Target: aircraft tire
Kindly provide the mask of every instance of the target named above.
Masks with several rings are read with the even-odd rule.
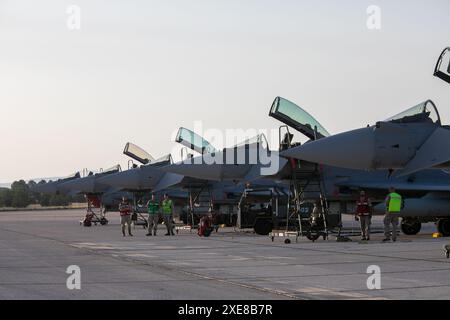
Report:
[[[450,219],[440,219],[437,224],[438,230],[444,237],[450,237]]]
[[[306,236],[308,240],[315,242],[320,236],[318,233],[314,233],[314,232],[312,233],[308,233]]]
[[[273,229],[273,224],[271,220],[267,219],[257,219],[255,222],[254,226],[254,230],[256,234],[260,235],[264,235],[266,236],[270,234],[270,233]]]
[[[407,235],[415,235],[419,233],[421,229],[421,223],[419,220],[415,219],[402,219],[401,225],[401,229],[404,234]]]

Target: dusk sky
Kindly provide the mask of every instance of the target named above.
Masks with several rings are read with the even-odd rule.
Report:
[[[275,96],[281,96],[295,102],[312,114],[332,134],[364,126],[386,118],[427,99],[432,99],[438,107],[444,124],[450,124],[450,85],[432,76],[434,65],[443,48],[450,45],[450,2],[446,0],[422,1],[388,1],[198,0],[122,1],[0,0],[0,85],[1,135],[0,182],[43,177],[65,176],[77,170],[107,168],[120,162],[126,169],[127,159],[121,151],[128,140],[139,145],[156,157],[172,152],[174,133],[180,125],[192,129],[195,121],[202,120],[204,128],[224,130],[234,128],[277,129],[280,123],[267,115]],[[366,8],[376,4],[381,10],[381,30],[368,30]],[[69,29],[68,21],[72,16],[67,11],[73,5],[80,9],[80,29]],[[273,150],[278,147],[271,141]]]

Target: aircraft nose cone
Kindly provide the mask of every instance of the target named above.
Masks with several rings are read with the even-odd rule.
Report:
[[[302,145],[285,151],[280,154],[284,157],[293,158],[321,164],[352,169],[369,169],[373,167],[373,162],[375,154],[375,135],[372,128],[363,128],[335,135],[306,143]]]

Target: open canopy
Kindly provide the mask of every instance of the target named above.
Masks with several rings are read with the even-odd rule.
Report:
[[[434,72],[434,76],[438,77],[448,83],[450,83],[450,47],[446,47],[448,48],[444,49],[439,58],[436,64],[436,66]]]
[[[408,109],[384,121],[387,122],[404,123],[423,122],[430,122],[435,123],[440,125],[441,123],[439,113],[435,105],[430,99],[426,101]]]
[[[188,129],[181,127],[178,132],[175,141],[201,154],[206,154],[215,152],[216,150],[210,143],[199,135]]]
[[[132,143],[128,142],[125,147],[123,153],[133,159],[141,163],[142,164],[147,164],[150,162],[154,161],[154,158],[147,152],[138,146]]]
[[[302,133],[312,140],[329,136],[330,135],[326,129],[313,117],[307,112],[301,108],[297,105],[286,99],[279,97],[277,97],[273,103],[270,111],[269,116],[270,116],[280,121]]]

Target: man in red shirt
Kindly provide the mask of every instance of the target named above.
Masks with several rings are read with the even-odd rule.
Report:
[[[360,222],[361,230],[361,238],[363,241],[370,240],[370,229],[372,213],[372,205],[369,198],[366,196],[365,191],[362,190],[356,204],[356,214]]]
[[[124,226],[127,225],[128,227],[128,232],[129,236],[133,236],[131,232],[131,226],[132,218],[131,220],[132,207],[126,197],[123,197],[121,202],[119,205],[119,210],[121,218],[121,225],[122,233],[124,237],[126,236],[125,231],[126,227]]]

